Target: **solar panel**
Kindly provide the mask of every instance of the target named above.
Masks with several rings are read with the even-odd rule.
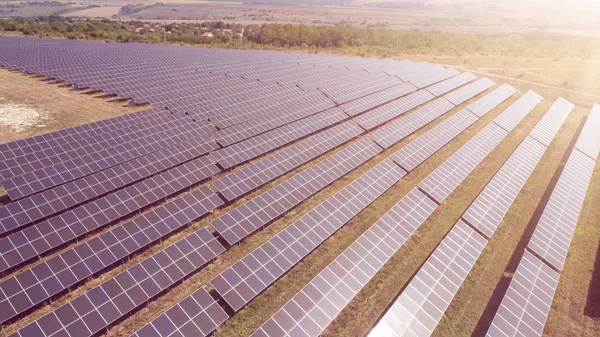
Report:
[[[465,213],[463,217],[468,223],[476,228],[489,238],[493,235],[499,225],[512,204],[546,151],[546,147],[534,140],[528,137],[519,146],[501,168],[474,202]]]
[[[205,179],[218,172],[218,168],[206,157],[202,157],[108,195],[15,233],[0,239],[0,270],[7,270],[61,245],[73,240],[123,217]]]
[[[373,74],[367,77],[364,76],[364,71],[356,72],[356,77],[352,80],[348,79],[342,80],[335,78],[338,82],[331,85],[318,85],[317,87],[331,99],[338,104],[344,103],[373,93],[390,87],[402,83],[400,79],[383,73]]]
[[[589,115],[587,120],[575,145],[575,148],[595,160],[599,159],[598,158],[598,154],[600,151],[600,132],[597,131],[600,130],[600,105],[595,104],[592,110]]]
[[[595,168],[596,162],[589,157],[575,149],[571,154],[537,225],[533,235],[528,245],[529,249],[545,260],[560,272],[563,268],[569,248],[587,192]]]
[[[431,85],[436,83],[447,79],[460,74],[456,69],[452,68],[448,68],[439,72],[435,72],[426,76],[411,80],[411,83],[420,89]]]
[[[430,130],[392,155],[392,159],[407,171],[411,171],[440,149],[475,122],[478,118],[477,116],[465,109],[464,109],[445,120],[434,128]]]
[[[207,336],[225,321],[229,317],[220,306],[208,293],[204,288],[200,288],[181,302],[174,306],[129,337],[188,337]]]
[[[375,131],[371,134],[371,138],[379,145],[384,148],[388,148],[426,125],[441,116],[455,107],[454,105],[443,98],[441,98],[401,118],[391,124],[385,126]]]
[[[19,200],[0,208],[0,233],[5,233],[23,226],[27,224],[47,217],[109,192],[126,186],[200,156],[205,152],[203,148],[203,140],[193,139],[110,168],[40,193]]]
[[[211,156],[224,168],[229,168],[276,149],[286,144],[296,140],[344,120],[349,117],[336,107],[298,121],[286,125],[230,146],[211,152]]]
[[[78,142],[114,131],[117,132],[121,129],[138,126],[139,124],[171,120],[184,118],[184,116],[175,116],[170,114],[163,109],[152,108],[140,111],[87,124],[77,126],[37,136],[27,138],[17,141],[0,145],[0,159],[3,161],[12,158],[50,149],[70,143]],[[215,128],[203,123],[199,127],[205,132],[209,132]]]
[[[530,137],[534,138],[546,146],[549,146],[552,140],[573,108],[574,106],[572,103],[562,98],[558,98],[555,102],[530,133]]]
[[[265,113],[263,116],[246,121],[227,128],[215,131],[211,134],[221,146],[227,146],[268,131],[276,128],[296,121],[313,114],[334,107],[333,103],[321,95],[313,97],[310,102],[306,102],[304,106],[297,103],[293,103],[286,107],[283,107],[272,113]]]
[[[487,78],[483,78],[454,91],[443,96],[452,103],[457,106],[463,103],[473,97],[481,93],[495,85],[495,82]]]
[[[496,124],[508,132],[512,131],[523,119],[527,114],[531,111],[542,101],[542,97],[536,93],[530,90],[522,96],[509,107],[505,111],[505,112],[497,117],[494,121]]]
[[[116,227],[44,261],[33,267],[8,278],[0,282],[0,288],[3,298],[0,302],[0,322],[4,322],[21,313],[32,308],[73,285],[97,273],[175,231],[192,221],[201,217],[224,203],[209,187],[203,187],[156,208],[149,212],[126,223]]]
[[[308,138],[263,159],[242,168],[213,182],[213,184],[222,194],[227,200],[232,201],[262,185],[308,162],[346,142],[358,136],[364,131],[352,121],[348,121],[331,128]]]
[[[143,121],[137,125],[121,128],[116,128],[107,132],[84,138],[69,136],[62,138],[60,142],[54,140],[46,142],[44,147],[38,144],[34,146],[30,145],[21,148],[17,151],[6,152],[1,155],[5,158],[0,163],[0,179],[3,180],[54,164],[60,163],[70,156],[88,154],[98,151],[98,148],[105,148],[110,146],[127,142],[128,139],[142,137],[148,134],[175,127],[189,124],[189,120],[186,120],[183,116],[176,118],[171,115],[166,114],[161,116],[155,116],[152,121]]]
[[[403,292],[368,335],[370,337],[384,336],[388,337],[397,336],[428,336],[432,334],[447,308],[486,245],[487,241],[470,227],[459,220],[413,278]]]
[[[359,125],[366,130],[370,130],[425,103],[436,97],[424,90],[420,90],[399,99],[383,105],[357,117],[353,119]]]
[[[492,337],[542,336],[543,330],[559,280],[560,275],[529,252],[525,251],[501,304],[486,335]]]
[[[203,139],[202,148],[204,153],[218,147],[207,136],[203,135],[189,127],[187,131],[176,128],[163,132],[150,135],[144,138],[134,140],[130,143],[125,143],[90,154],[73,158],[69,160],[12,178],[3,182],[2,185],[11,199],[15,200],[79,178],[148,154],[169,146],[173,146],[190,138]]]
[[[391,161],[385,160],[332,196],[315,208],[297,220],[264,244],[213,279],[210,283],[234,311],[238,311],[252,299],[260,293],[329,237],[403,177],[406,173]]]
[[[459,87],[473,81],[478,78],[470,72],[466,72],[459,75],[446,80],[435,84],[426,88],[427,91],[431,93],[437,97],[441,96]]]
[[[16,336],[22,337],[43,336],[71,336],[84,337],[96,334],[174,284],[192,272],[203,266],[226,249],[204,228],[203,228],[122,272],[114,277],[18,330]]]
[[[487,238],[475,231],[473,226],[490,238],[514,200],[547,148],[528,135],[492,179],[428,259],[391,307],[373,329],[368,336],[402,336],[406,333],[419,336],[430,336],[437,325],[487,243]],[[564,117],[549,110],[548,114],[554,118],[542,118],[542,125],[553,125]]]
[[[454,190],[483,160],[504,138],[509,133],[504,129],[498,125],[504,125],[506,129],[512,130],[535,106],[539,102],[537,94],[529,92],[520,98],[471,139],[419,184],[419,187],[430,196],[440,203],[448,197]]]
[[[438,206],[417,189],[413,189],[399,202],[374,224],[298,293],[281,309],[259,328],[252,336],[319,336],[348,303],[405,242]]]
[[[507,84],[502,85],[480,99],[466,107],[470,111],[476,115],[482,117],[512,96],[517,92],[517,89]]]
[[[230,244],[235,244],[261,227],[266,225],[289,210],[373,157],[382,150],[369,139],[362,139],[290,178],[247,202],[212,221],[211,224],[220,235]]]
[[[413,92],[418,89],[410,83],[403,83],[398,85],[397,85],[363,97],[340,105],[339,108],[351,116],[354,116],[377,107],[388,102]]]

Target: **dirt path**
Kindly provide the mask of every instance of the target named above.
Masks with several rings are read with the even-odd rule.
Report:
[[[445,66],[449,66],[454,67],[459,70],[469,71],[475,74],[483,75],[491,77],[495,77],[501,79],[514,81],[525,84],[567,92],[572,94],[581,95],[593,98],[600,99],[600,95],[588,92],[569,89],[562,87],[550,85],[534,81],[525,80],[513,77],[496,74],[491,72],[485,71],[486,69],[495,70],[504,70],[509,68],[488,68],[472,67],[464,66],[442,65]],[[552,69],[554,68],[515,68],[515,70],[541,70]],[[565,69],[564,67],[559,69]],[[583,68],[577,68],[580,69],[585,69]]]

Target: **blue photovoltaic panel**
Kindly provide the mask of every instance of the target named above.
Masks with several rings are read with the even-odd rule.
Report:
[[[483,78],[464,86],[443,96],[445,98],[452,103],[457,106],[463,103],[473,97],[479,94],[492,87],[496,83],[491,80],[487,78]]]
[[[367,336],[371,337],[430,336],[439,322],[487,243],[487,240],[460,220],[447,235],[409,283],[402,293]]]
[[[371,134],[371,138],[379,145],[384,148],[388,148],[426,125],[437,118],[441,116],[455,107],[454,105],[443,98],[441,98],[405,116],[390,124],[376,130]]]
[[[597,161],[600,150],[600,132],[597,131],[600,130],[600,105],[595,104],[587,119],[583,129],[574,147],[591,158]]]
[[[229,244],[235,244],[263,226],[269,223],[319,191],[381,152],[381,148],[368,139],[361,139],[331,156],[301,172],[272,188],[224,214],[210,223],[216,230]]]
[[[413,189],[398,203],[363,234],[274,315],[257,330],[252,337],[292,336],[299,335],[318,337],[325,329],[346,306],[351,300],[410,237],[425,220],[438,206],[417,189]]]
[[[295,265],[314,249],[402,178],[406,173],[391,161],[385,160],[335,194],[290,225],[278,234],[212,280],[211,284],[233,310],[238,311]]]
[[[552,140],[564,122],[575,105],[561,97],[554,102],[552,106],[530,133],[530,136],[546,146],[549,146]]]
[[[467,72],[427,87],[426,90],[431,93],[437,97],[441,96],[459,87],[477,79],[477,77],[469,72]]]
[[[202,228],[139,263],[136,264],[112,278],[18,330],[14,335],[20,337],[70,336],[75,337],[91,337],[134,310],[191,273],[205,265],[226,249],[208,232],[206,228]],[[207,329],[214,329],[214,320]],[[210,305],[207,298],[204,308]],[[216,312],[217,317],[222,317],[222,313]]]
[[[344,123],[317,134],[305,140],[299,142],[272,155],[244,167],[213,182],[214,185],[227,200],[232,201],[266,183],[302,165],[319,156],[356,137],[365,132],[352,121],[348,121]]]
[[[543,330],[559,280],[559,274],[528,251],[525,251],[506,293],[489,329],[485,337],[542,337]]]

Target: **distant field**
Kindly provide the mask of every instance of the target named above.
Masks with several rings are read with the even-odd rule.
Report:
[[[137,13],[121,16],[125,20],[135,19],[171,22],[218,20],[232,23],[249,24],[272,23],[295,23],[327,25],[344,24],[366,27],[383,27],[394,29],[442,30],[484,34],[535,32],[545,32],[592,36],[599,36],[600,24],[596,19],[600,13],[600,7],[591,4],[586,6],[568,6],[551,0],[544,3],[544,8],[540,10],[541,2],[533,0],[522,2],[507,0],[491,2],[487,0],[476,0],[467,4],[459,1],[443,0],[420,2],[400,0],[386,2],[380,1],[348,1],[341,5],[304,5],[319,3],[311,1],[295,1],[293,5],[286,1],[282,4],[260,1],[234,2],[222,1],[180,0],[159,1],[162,5],[143,10]],[[124,4],[113,0],[92,0],[89,4],[114,7]],[[155,1],[146,1],[132,0],[129,4],[152,5]],[[97,16],[99,12],[79,12],[80,16]],[[110,17],[114,14],[111,9],[102,15]]]
[[[93,18],[98,17],[106,18],[118,14],[120,7],[116,6],[117,7],[99,7],[89,8],[81,10],[76,10],[62,15],[64,16],[69,17],[89,17]]]

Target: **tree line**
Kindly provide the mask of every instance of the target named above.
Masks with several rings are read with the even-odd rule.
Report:
[[[518,34],[484,35],[434,31],[428,32],[392,30],[383,28],[364,28],[345,25],[329,26],[316,26],[296,24],[273,24],[251,25],[229,24],[221,22],[188,23],[175,23],[164,25],[139,21],[116,21],[108,19],[99,20],[66,18],[58,16],[32,18],[14,18],[0,21],[0,31],[16,31],[28,36],[76,39],[92,39],[117,42],[169,43],[225,47],[230,48],[252,48],[286,50],[319,51],[325,49],[347,53],[360,54],[365,51],[367,54],[387,57],[398,54],[458,55],[471,54],[486,54],[560,58],[569,57],[591,59],[600,57],[600,40],[596,38],[554,35],[547,35],[542,33]],[[213,38],[199,36],[204,32],[213,32]],[[136,33],[136,28],[145,26],[149,26]],[[244,31],[243,40],[237,36]],[[226,35],[222,29],[228,30]]]

